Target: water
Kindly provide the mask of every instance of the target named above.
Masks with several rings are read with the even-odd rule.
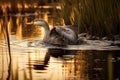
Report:
[[[32,48],[17,48],[17,45],[15,49],[15,47],[11,48],[12,58],[11,64],[10,64],[8,56],[9,56],[7,52],[5,51],[8,49],[2,48],[0,50],[1,54],[0,55],[0,66],[1,64],[0,71],[0,78],[1,80],[5,80],[8,78],[11,80],[52,80],[92,80],[90,79],[99,80],[116,80],[120,78],[120,69],[119,71],[120,63],[120,51],[114,50],[115,51],[111,51],[103,50],[105,51],[85,50],[74,50],[58,49],[54,49],[38,48],[40,49]],[[9,70],[10,72],[10,73],[8,72]]]
[[[66,47],[58,47],[51,45],[49,45],[42,43],[42,40],[44,32],[43,32],[42,28],[38,27],[39,26],[28,25],[24,24],[36,18],[40,17],[45,19],[49,24],[51,29],[53,27],[50,25],[61,25],[62,21],[60,18],[56,19],[54,14],[52,15],[48,14],[53,12],[43,11],[44,12],[40,12],[40,15],[36,15],[36,13],[34,13],[22,15],[21,14],[13,15],[8,16],[8,22],[7,27],[8,25],[8,31],[10,35],[10,44],[12,60],[10,61],[9,55],[8,52],[7,43],[5,39],[5,35],[4,31],[5,23],[4,16],[0,16],[0,80],[120,80],[120,69],[119,71],[120,63],[120,51],[119,47],[114,46],[110,46],[108,45],[112,42],[110,41],[102,41],[96,40],[94,41],[90,40],[86,40],[87,44],[77,45],[69,45]],[[53,21],[55,20],[57,21],[55,22]]]

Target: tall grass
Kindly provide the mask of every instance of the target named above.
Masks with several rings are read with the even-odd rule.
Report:
[[[60,0],[62,11],[62,16],[64,19],[65,24],[68,25],[66,24],[71,24],[70,17],[72,13],[72,4],[70,0]],[[67,3],[68,3],[68,4],[67,5]]]
[[[84,32],[86,32],[92,35],[106,36],[107,34],[107,36],[111,35],[120,34],[120,0],[96,0],[98,1],[94,0],[66,0],[68,1],[64,0],[62,0],[60,1],[62,9],[62,13],[64,20],[66,24],[70,24],[77,25],[78,27],[79,33]]]

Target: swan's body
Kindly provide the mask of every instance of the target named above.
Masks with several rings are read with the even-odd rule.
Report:
[[[76,44],[77,42],[78,37],[77,33],[68,27],[66,26],[62,27],[64,26],[58,26],[54,27],[51,31],[49,28],[49,25],[48,24],[45,20],[41,19],[35,19],[33,24],[38,26],[42,26],[44,28],[45,32],[45,34],[43,40],[44,42],[55,45],[64,46],[70,44]]]

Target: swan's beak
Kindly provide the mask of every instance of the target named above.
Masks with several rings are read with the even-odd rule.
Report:
[[[26,25],[33,25],[34,23],[32,20],[31,22],[27,22]]]

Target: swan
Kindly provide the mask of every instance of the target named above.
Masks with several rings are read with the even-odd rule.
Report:
[[[78,36],[76,32],[73,30],[69,28],[71,27],[65,26],[56,26],[52,29],[50,30],[48,23],[43,19],[36,19],[34,20],[33,20],[32,24],[36,26],[39,26],[44,28],[45,33],[43,38],[43,42],[45,42],[45,43],[59,46],[63,46],[77,44]]]

